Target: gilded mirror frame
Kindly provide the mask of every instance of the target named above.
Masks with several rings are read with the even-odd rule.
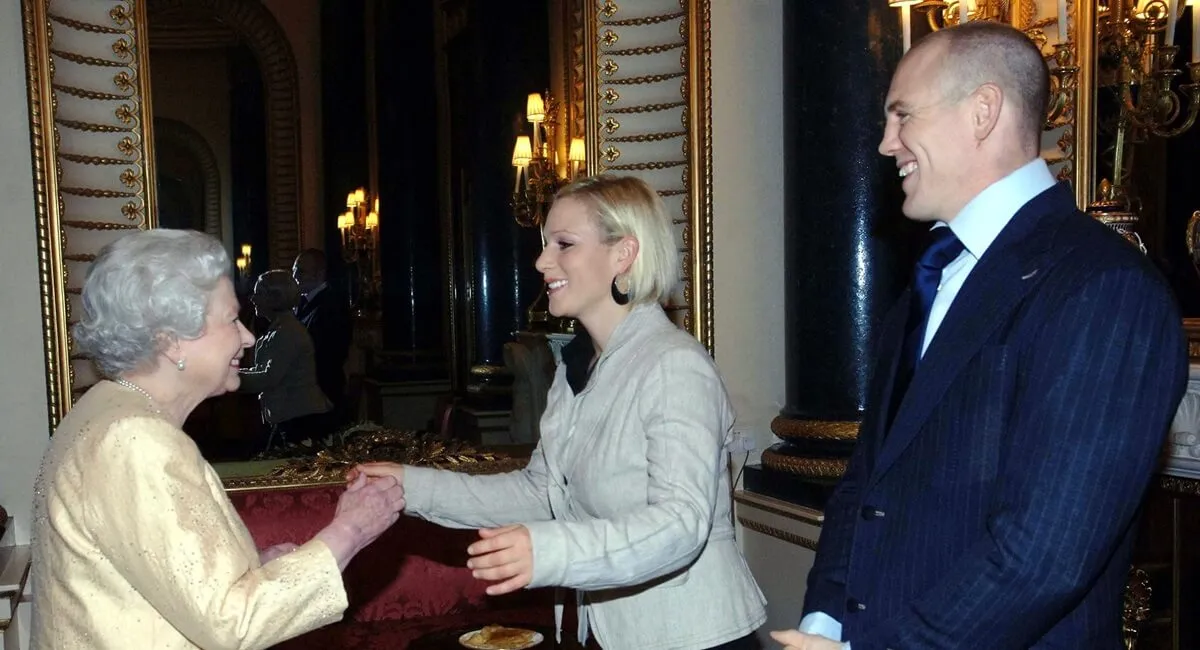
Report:
[[[89,360],[73,353],[69,333],[86,269],[101,247],[131,230],[156,227],[153,136],[145,0],[22,0],[33,166],[49,424],[52,431],[78,394],[98,379]],[[582,0],[579,28],[567,31],[570,70],[564,73],[570,96],[570,119],[578,123],[587,143],[589,173],[624,173],[642,176],[660,189],[673,213],[683,255],[682,286],[670,308],[678,321],[712,351],[712,181],[709,0],[593,0]]]

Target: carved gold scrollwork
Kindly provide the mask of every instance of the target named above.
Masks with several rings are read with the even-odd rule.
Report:
[[[609,50],[605,53],[614,56],[639,56],[664,53],[685,47],[684,43],[666,43],[662,44],[615,50]]]
[[[648,104],[640,106],[625,107],[609,109],[609,113],[623,114],[644,113],[664,111],[686,106],[686,102],[672,102],[668,103],[662,103]]]
[[[128,64],[122,61],[114,61],[75,53],[61,50],[52,50],[51,53],[60,58],[82,65],[109,67],[121,67]]]
[[[137,192],[130,192],[93,188],[71,187],[60,187],[61,193],[90,198],[125,198],[138,196]]]
[[[651,162],[633,163],[621,165],[610,165],[609,169],[615,171],[636,171],[659,170],[669,169],[675,167],[687,166],[687,161],[683,160],[677,161],[657,161]]]
[[[637,135],[623,136],[616,136],[607,139],[611,142],[654,142],[683,137],[687,135],[686,131],[674,131],[672,132],[650,133]]]
[[[684,72],[676,72],[674,73],[659,74],[617,79],[610,79],[605,83],[616,85],[640,85],[644,84],[655,83],[685,76]]]
[[[109,165],[128,164],[127,160],[118,158],[84,155],[79,155],[66,152],[59,152],[60,159],[82,164],[97,165]]]
[[[613,105],[620,99],[620,95],[614,88],[606,88],[602,95],[603,100],[606,104]]]
[[[605,120],[603,129],[610,134],[614,133],[619,130],[621,125],[619,121],[612,117],[609,117]]]
[[[606,21],[605,25],[612,26],[643,26],[663,23],[686,17],[686,12],[674,12],[674,13],[638,18],[627,19],[612,21]]]
[[[54,90],[66,94],[85,99],[98,100],[120,100],[127,99],[127,95],[110,93],[58,84],[53,85]]]
[[[49,15],[50,20],[76,30],[100,34],[123,34],[125,30],[107,26],[88,23],[56,15]]]
[[[604,16],[607,18],[610,18],[618,12],[618,6],[611,0],[606,0],[600,12]]]
[[[86,122],[71,120],[60,119],[55,122],[60,125],[72,129],[100,133],[112,133],[133,131],[133,128],[113,125]]]
[[[612,59],[606,59],[601,67],[601,71],[607,76],[611,76],[619,70],[619,65]]]

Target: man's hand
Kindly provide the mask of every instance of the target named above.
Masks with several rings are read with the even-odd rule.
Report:
[[[467,549],[472,558],[468,560],[467,567],[472,569],[474,578],[500,583],[486,587],[486,594],[494,596],[509,593],[530,585],[533,573],[533,557],[531,537],[528,529],[522,525],[511,525],[499,528],[479,530],[481,540],[474,543]]]
[[[784,646],[784,650],[843,650],[845,646],[842,642],[836,641],[823,636],[807,634],[794,630],[770,631],[771,638]]]

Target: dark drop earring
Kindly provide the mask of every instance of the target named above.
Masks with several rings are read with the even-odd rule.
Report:
[[[629,303],[630,299],[630,294],[620,291],[617,285],[617,279],[615,276],[611,285],[611,290],[612,298],[617,305],[625,305]]]

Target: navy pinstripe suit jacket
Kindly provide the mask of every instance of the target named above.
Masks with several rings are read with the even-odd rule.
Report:
[[[840,620],[854,650],[896,649],[1121,648],[1120,607],[1140,501],[1155,468],[1164,435],[1186,385],[1187,361],[1180,316],[1168,288],[1146,258],[1112,231],[1077,210],[1069,186],[1060,183],[1034,198],[1015,215],[973,269],[927,350],[887,432],[885,422],[910,300],[906,292],[884,321],[859,440],[843,479],[828,503],[816,561],[810,574],[804,612],[822,611]]]

